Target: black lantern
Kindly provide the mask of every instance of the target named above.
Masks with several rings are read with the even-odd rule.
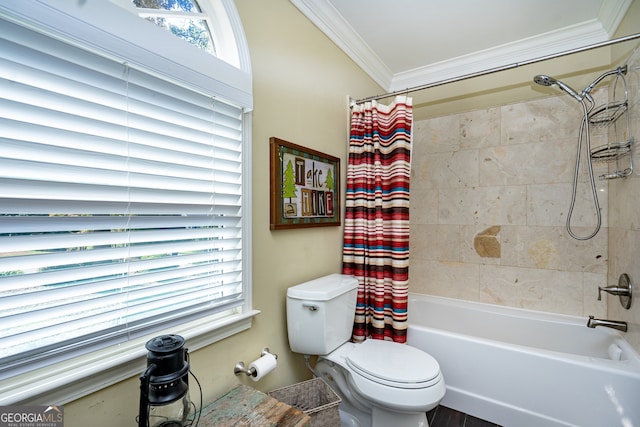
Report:
[[[147,368],[140,378],[141,383],[140,402],[138,423],[139,427],[182,427],[188,425],[189,415],[192,406],[190,400],[188,382],[189,367],[187,349],[184,348],[184,339],[178,335],[164,335],[151,339],[146,343],[147,355]]]

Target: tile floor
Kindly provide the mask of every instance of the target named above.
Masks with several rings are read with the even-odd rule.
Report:
[[[428,422],[430,427],[501,427],[494,423],[486,421],[443,406],[439,406],[427,413]]]

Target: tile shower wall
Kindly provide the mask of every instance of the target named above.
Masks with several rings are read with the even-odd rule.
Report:
[[[570,202],[582,107],[571,96],[561,95],[538,100],[423,120],[415,122],[411,190],[411,252],[410,291],[415,292],[566,314],[606,316],[606,301],[597,301],[597,287],[607,284],[608,238],[607,194],[609,181],[596,180],[603,221],[602,229],[595,238],[585,241],[574,240],[566,233],[565,224]],[[596,221],[586,166],[582,163],[572,225],[578,235],[589,235]],[[604,144],[607,138],[607,130],[592,133],[592,147]],[[608,90],[604,88],[594,92],[597,103],[606,101]],[[595,175],[606,173],[606,165],[596,165]],[[634,232],[640,233],[640,221],[636,221]],[[554,93],[556,88],[540,88]]]
[[[638,292],[640,281],[640,156],[638,146],[640,139],[640,48],[631,57],[627,63],[628,71],[626,78],[629,89],[629,107],[631,135],[635,143],[632,150],[635,169],[633,174],[627,178],[611,180],[609,184],[609,247],[610,259],[608,277],[609,284],[616,284],[620,273],[628,273],[637,293],[630,309],[625,311],[620,304],[617,297],[608,297],[608,316],[612,319],[623,320],[629,322],[629,327],[626,337],[640,353],[640,296]],[[610,128],[610,140],[618,141],[629,136],[619,134],[620,126],[618,124],[618,135],[614,136],[615,128]]]

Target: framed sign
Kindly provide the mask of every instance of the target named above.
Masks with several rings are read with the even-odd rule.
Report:
[[[339,190],[340,176],[340,159],[275,137],[270,137],[270,229],[279,229],[328,226],[340,226],[340,194]]]

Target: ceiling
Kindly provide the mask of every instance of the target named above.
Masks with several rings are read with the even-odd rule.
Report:
[[[291,0],[292,3],[386,91],[390,92],[403,90],[524,62],[610,40],[633,0],[358,0]]]

